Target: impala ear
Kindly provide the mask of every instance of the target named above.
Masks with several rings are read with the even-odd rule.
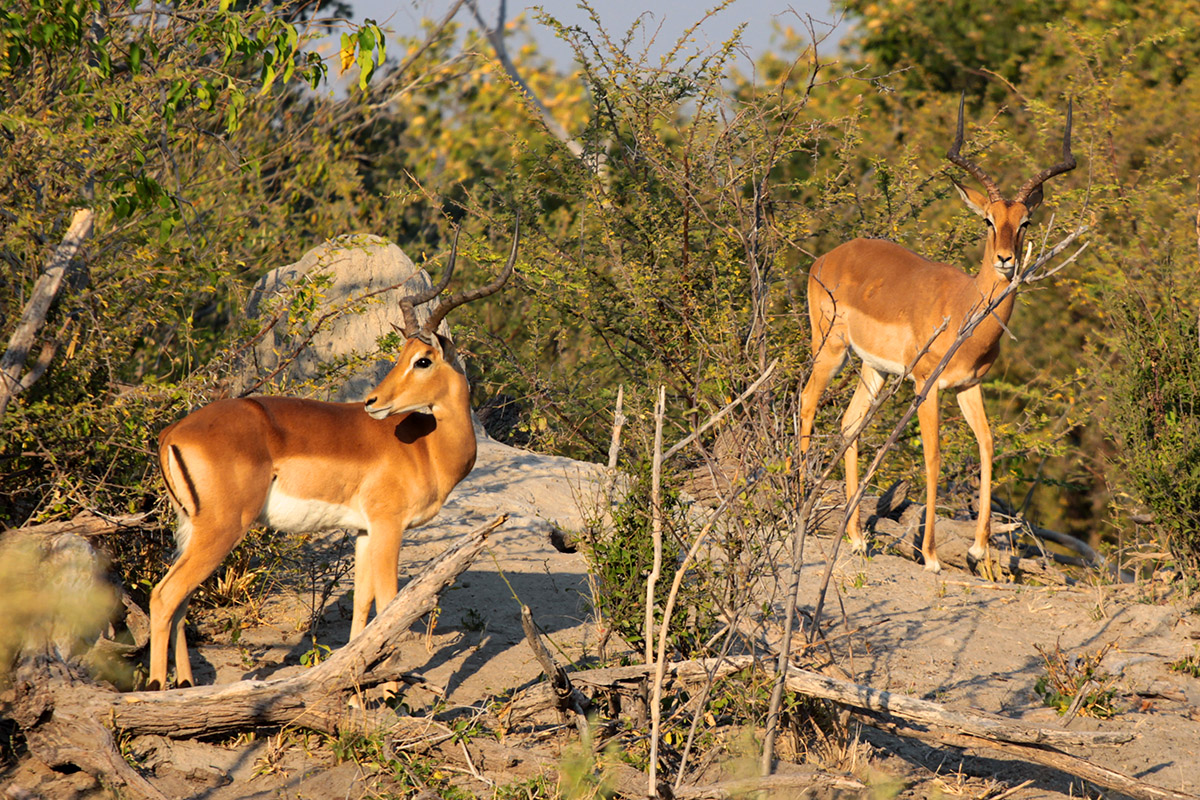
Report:
[[[436,333],[434,337],[434,342],[441,352],[443,361],[455,365],[457,361],[457,350],[452,340],[448,337]]]
[[[1023,203],[1026,207],[1030,214],[1042,203],[1044,196],[1042,185],[1040,185],[1030,191],[1028,198]]]
[[[951,178],[953,184],[962,199],[967,206],[978,215],[982,217],[986,217],[986,206],[988,202],[988,198],[982,193],[970,187],[964,186],[957,181]]]

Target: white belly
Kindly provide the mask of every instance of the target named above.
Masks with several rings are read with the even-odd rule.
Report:
[[[890,375],[904,375],[907,368],[906,364],[891,361],[887,359],[879,357],[859,347],[848,337],[850,346],[853,350],[862,360],[867,365],[879,372]]]
[[[259,516],[260,521],[278,530],[288,532],[309,532],[337,528],[368,530],[367,520],[357,509],[319,500],[300,498],[287,495],[273,485],[269,492],[263,508]]]

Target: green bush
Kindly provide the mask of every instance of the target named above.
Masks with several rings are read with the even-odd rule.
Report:
[[[607,627],[640,652],[645,647],[645,616],[646,584],[653,565],[653,548],[651,531],[650,474],[648,465],[638,471],[626,495],[613,509],[611,520],[593,522],[585,533],[592,575],[598,586],[592,597],[598,615]],[[671,619],[668,645],[679,658],[694,657],[700,653],[704,642],[715,629],[715,594],[708,579],[712,572],[703,565],[693,570],[692,579],[684,582]],[[654,604],[660,611],[665,605],[685,545],[681,546],[682,537],[688,534],[686,512],[677,489],[663,487],[663,552],[661,574],[656,585]],[[664,623],[656,615],[656,624]]]
[[[1117,361],[1108,373],[1114,426],[1112,432],[1119,445],[1118,458],[1138,498],[1153,515],[1153,524],[1180,563],[1194,569],[1200,566],[1200,408],[1200,342],[1194,309],[1167,296],[1147,296],[1133,292],[1114,306],[1112,319],[1118,338]]]

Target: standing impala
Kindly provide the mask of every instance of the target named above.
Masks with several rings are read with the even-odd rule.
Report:
[[[148,689],[165,688],[169,645],[174,644],[177,685],[193,684],[183,625],[188,599],[257,521],[284,531],[300,532],[343,527],[363,531],[356,541],[352,638],[364,629],[373,600],[380,611],[397,592],[399,550],[404,532],[433,518],[453,488],[471,471],[477,455],[466,376],[456,367],[452,342],[435,331],[450,310],[500,290],[512,273],[520,231],[515,231],[511,254],[501,274],[489,286],[443,299],[423,325],[418,325],[414,306],[434,299],[448,285],[456,260],[457,236],[440,286],[401,301],[406,341],[394,368],[360,405],[280,397],[250,397],[213,402],[166,428],[159,437],[159,459],[171,503],[178,516],[178,559],[150,595],[151,649]]]
[[[957,268],[928,260],[889,240],[854,239],[817,259],[809,272],[808,300],[815,365],[801,395],[801,450],[807,452],[819,397],[853,350],[862,360],[861,377],[840,425],[844,436],[851,437],[845,454],[846,496],[851,498],[858,487],[858,428],[883,384],[885,374],[908,375],[918,389],[924,387],[967,320],[1001,297],[1015,276],[1029,217],[1043,199],[1042,183],[1077,166],[1070,148],[1071,108],[1068,104],[1062,161],[1028,179],[1012,201],[1005,199],[995,183],[980,167],[959,154],[963,138],[963,105],[960,101],[956,139],[946,157],[972,175],[987,191],[987,195],[953,181],[965,204],[985,220],[984,259],[978,274],[972,277]],[[989,536],[993,443],[979,384],[998,356],[1000,339],[1013,310],[1015,293],[1008,293],[953,354],[917,410],[926,467],[926,512],[922,549],[926,570],[940,572],[934,537],[937,489],[940,466],[938,390],[954,389],[963,415],[978,441],[981,465],[977,534],[969,552],[976,560],[985,556]],[[866,550],[856,506],[847,523],[854,550]]]

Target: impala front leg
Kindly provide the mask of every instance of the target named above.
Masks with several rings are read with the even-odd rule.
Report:
[[[968,424],[978,441],[980,460],[980,495],[978,511],[978,522],[975,539],[968,552],[975,560],[986,561],[990,534],[991,487],[994,449],[992,436],[987,418],[980,385],[978,384],[959,393],[958,402]]]
[[[925,526],[922,545],[922,551],[926,570],[937,573],[941,571],[941,566],[936,554],[935,531],[937,492],[941,461],[940,455],[938,394],[936,387],[930,387],[927,395],[918,408],[918,417],[923,447],[926,472],[926,503]]]
[[[371,536],[364,532],[359,534],[355,540],[354,583],[353,611],[350,638],[352,640],[358,636],[366,626],[375,594],[371,555]]]
[[[370,584],[374,599],[377,617],[381,614],[398,592],[398,558],[404,531],[407,525],[398,525],[390,522],[385,525],[372,525],[366,548],[369,554],[364,572]],[[397,681],[389,681],[379,685],[384,698],[389,700],[398,694],[399,686]],[[356,601],[356,614],[359,607]]]

